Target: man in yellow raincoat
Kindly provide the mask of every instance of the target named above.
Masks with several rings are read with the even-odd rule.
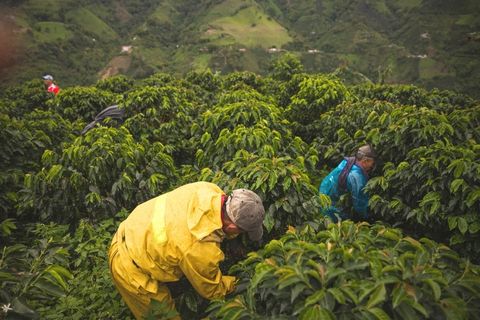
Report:
[[[167,304],[171,311],[175,309],[173,300],[165,283],[177,281],[184,275],[200,295],[208,299],[220,298],[234,290],[235,278],[231,276],[224,276],[219,268],[219,264],[225,257],[219,245],[225,237],[230,238],[246,231],[252,241],[257,241],[262,238],[263,230],[264,207],[259,196],[250,190],[238,189],[227,195],[216,185],[208,182],[197,182],[182,186],[172,191],[152,199],[136,207],[126,220],[121,223],[113,239],[109,253],[109,263],[112,276],[116,287],[136,318],[141,319],[148,311],[152,299]]]

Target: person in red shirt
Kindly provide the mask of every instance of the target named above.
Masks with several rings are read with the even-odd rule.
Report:
[[[53,76],[47,74],[42,77],[43,78],[45,87],[48,92],[52,93],[56,96],[60,90],[60,89],[53,81]]]

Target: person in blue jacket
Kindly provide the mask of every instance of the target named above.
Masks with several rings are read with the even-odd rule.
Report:
[[[357,220],[366,220],[368,217],[368,203],[369,199],[368,194],[363,190],[368,180],[368,174],[374,168],[376,156],[375,152],[370,145],[364,145],[358,149],[354,157],[345,157],[343,161],[322,180],[319,190],[320,193],[327,195],[331,198],[333,205],[323,210],[322,214],[330,218],[333,222],[337,222],[339,217],[342,220],[348,219]],[[340,197],[346,194],[350,194],[354,212],[352,216],[343,210],[339,204]]]

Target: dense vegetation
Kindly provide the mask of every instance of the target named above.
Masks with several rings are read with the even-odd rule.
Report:
[[[435,87],[453,89],[479,98],[480,69],[478,55],[480,48],[480,3],[476,0],[439,1],[427,0],[390,1],[380,0],[305,0],[300,3],[286,0],[101,0],[42,0],[3,1],[0,5],[0,75],[7,75],[4,82],[12,84],[38,77],[43,73],[53,73],[61,86],[92,85],[99,77],[121,73],[137,79],[146,77],[157,72],[170,72],[181,74],[190,70],[202,70],[208,67],[223,73],[241,70],[264,74],[271,58],[286,50],[300,57],[307,71],[331,73],[336,69],[336,74],[349,82],[411,83],[429,88]],[[122,46],[132,46],[130,50],[122,51]]]
[[[253,247],[244,237],[223,245],[227,256],[223,269],[240,277],[239,287],[226,300],[210,303],[201,299],[185,281],[171,286],[179,313],[186,318],[241,319],[319,319],[389,319],[465,319],[477,317],[480,299],[480,205],[480,102],[458,93],[400,85],[347,85],[332,74],[305,74],[299,61],[287,55],[271,65],[271,73],[264,77],[246,71],[220,75],[209,71],[191,72],[181,79],[161,72],[137,81],[121,76],[97,82],[95,86],[65,88],[55,97],[47,95],[38,79],[5,91],[0,98],[1,139],[0,150],[0,318],[17,319],[124,319],[133,318],[112,285],[105,256],[116,227],[138,203],[183,184],[200,180],[213,181],[226,191],[245,186],[259,193],[266,204],[265,241],[261,247]],[[329,202],[328,197],[318,195],[317,188],[322,177],[343,158],[367,141],[377,149],[381,160],[367,186],[371,197],[369,222],[327,224],[319,213]],[[83,135],[79,132],[100,110],[115,103],[126,111],[124,122],[108,119]],[[161,314],[161,308],[153,308],[153,314]]]

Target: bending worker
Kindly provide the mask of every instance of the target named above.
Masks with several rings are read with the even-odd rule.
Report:
[[[115,285],[128,306],[138,320],[147,312],[152,299],[166,304],[171,311],[175,309],[174,302],[165,283],[178,281],[184,274],[195,290],[202,296],[208,299],[220,298],[233,291],[236,278],[223,275],[219,268],[219,264],[225,257],[219,246],[224,238],[233,238],[242,232],[247,232],[251,240],[256,241],[262,239],[263,231],[264,207],[259,196],[250,190],[238,189],[227,195],[216,185],[208,182],[197,182],[182,186],[172,191],[152,199],[136,207],[126,220],[121,223],[113,239],[109,253],[109,265]]]
[[[368,217],[368,203],[369,199],[368,194],[363,190],[368,180],[368,174],[374,168],[376,156],[375,152],[370,145],[364,145],[357,150],[355,157],[347,157],[333,170],[323,179],[319,189],[320,193],[328,195],[332,201],[332,205],[321,213],[330,218],[333,222],[337,222],[339,217],[342,220],[348,219],[357,220],[366,220]],[[353,203],[354,216],[351,216],[341,208],[340,200],[341,196],[347,194],[351,195],[352,205]]]

